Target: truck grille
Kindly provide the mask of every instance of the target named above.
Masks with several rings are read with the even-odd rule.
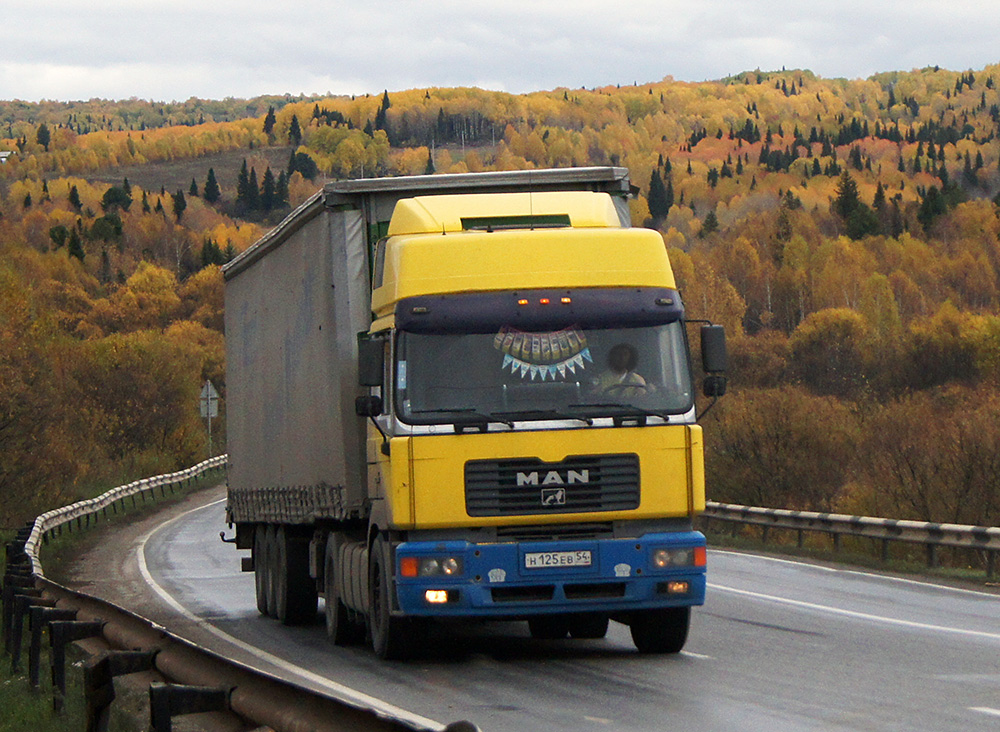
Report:
[[[466,510],[469,516],[529,515],[631,510],[638,507],[640,499],[639,457],[633,453],[595,456],[574,456],[558,463],[545,463],[535,458],[469,461],[465,465]]]

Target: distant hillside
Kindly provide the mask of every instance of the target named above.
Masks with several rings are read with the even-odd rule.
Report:
[[[521,95],[472,89],[427,88],[353,97],[268,97],[164,104],[139,100],[40,103],[0,102],[0,149],[14,152],[0,170],[0,374],[0,511],[27,511],[84,492],[110,475],[180,465],[203,450],[195,398],[200,381],[211,377],[224,392],[219,264],[231,258],[330,178],[590,165],[626,165],[638,193],[630,202],[634,222],[662,232],[689,315],[726,324],[732,351],[734,392],[707,418],[709,495],[720,500],[984,524],[1000,522],[1000,429],[995,420],[1000,371],[1000,64],[974,70],[924,69],[882,73],[863,80],[823,79],[806,70],[752,71],[703,84],[665,80],[635,86],[553,90]],[[119,396],[163,407],[153,420],[139,408],[121,409]]]

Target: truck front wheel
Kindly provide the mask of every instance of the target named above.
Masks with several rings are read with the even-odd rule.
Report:
[[[690,607],[680,607],[637,612],[632,616],[629,624],[633,641],[640,653],[679,653],[684,646],[688,633],[690,621]]]
[[[375,538],[369,554],[369,610],[368,619],[373,648],[377,656],[384,660],[401,660],[409,657],[412,651],[413,634],[414,628],[406,619],[392,616],[391,611],[392,602],[391,597],[392,586],[388,547],[380,536]]]

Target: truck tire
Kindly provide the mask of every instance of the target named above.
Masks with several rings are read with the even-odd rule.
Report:
[[[266,610],[264,614],[268,617],[276,617],[276,589],[275,585],[276,575],[275,569],[276,557],[276,529],[274,525],[266,525],[264,535],[264,546],[263,557],[264,561],[263,574],[263,580]]]
[[[275,598],[275,615],[284,625],[300,625],[312,622],[316,619],[318,601],[315,583],[309,574],[308,561],[308,542],[292,536],[285,526],[279,526],[275,535],[274,574]]]
[[[266,528],[262,524],[255,527],[252,553],[254,568],[256,604],[259,612],[263,615],[268,616],[267,599],[266,575],[268,564],[268,559],[266,555]]]
[[[567,617],[559,615],[547,615],[528,619],[529,629],[532,638],[546,640],[558,640],[566,638],[570,630],[570,625]]]
[[[412,655],[414,625],[403,618],[393,617],[391,613],[392,601],[391,595],[392,589],[391,571],[387,558],[388,553],[386,544],[381,536],[376,536],[369,554],[369,610],[368,619],[373,649],[378,657],[384,660],[404,660]]]
[[[361,642],[365,636],[363,626],[356,622],[341,599],[337,583],[338,561],[337,553],[338,547],[335,537],[331,534],[327,539],[324,556],[324,582],[325,608],[324,612],[327,635],[334,644],[338,646],[352,645]]]
[[[629,625],[633,641],[640,653],[679,653],[684,646],[688,633],[690,621],[690,607],[683,607],[644,611],[633,614]]]
[[[576,615],[569,618],[569,632],[572,638],[577,639],[600,639],[606,636],[609,626],[609,618],[604,615]]]

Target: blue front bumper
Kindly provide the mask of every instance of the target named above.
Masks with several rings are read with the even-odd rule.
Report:
[[[594,612],[608,613],[703,604],[705,592],[705,566],[656,567],[652,561],[655,550],[705,547],[705,537],[698,531],[646,534],[639,538],[607,540],[577,540],[491,544],[473,544],[466,542],[405,542],[395,547],[397,597],[400,611],[406,615],[448,617],[520,617],[551,613]],[[452,557],[460,560],[463,570],[459,576],[402,577],[401,560],[405,557]],[[589,552],[591,565],[535,568],[526,567],[526,555],[544,552]],[[447,592],[447,602],[430,603],[427,598],[428,591]]]

